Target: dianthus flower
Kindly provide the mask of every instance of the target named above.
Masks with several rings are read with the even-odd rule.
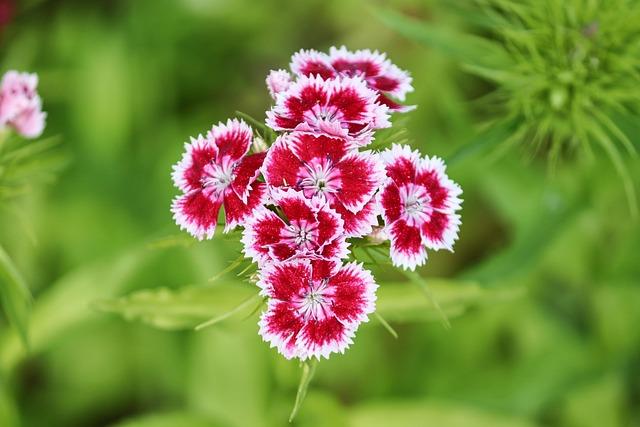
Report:
[[[269,298],[268,307],[263,314],[259,323],[261,336],[288,359],[296,357],[302,360],[314,357],[318,359],[322,356],[328,358],[331,353],[342,353],[350,345],[360,323],[368,321],[368,315],[375,310],[375,293],[377,286],[370,272],[364,269],[360,264],[352,263],[337,267],[329,265],[325,262],[300,259],[270,265],[262,270],[258,284],[261,289],[261,294]]]
[[[319,197],[308,199],[300,192],[289,189],[285,190],[273,189],[271,193],[272,202],[280,210],[281,215],[265,207],[258,208],[246,221],[242,239],[245,255],[252,258],[261,267],[272,263],[300,257],[326,260],[336,263],[348,254],[343,221],[336,211],[330,207],[326,200]]]
[[[331,47],[328,55],[314,50],[302,50],[293,55],[291,65],[292,72],[299,76],[308,76],[317,75],[325,79],[329,79],[342,76],[363,78],[368,87],[374,90],[378,93],[377,101],[381,104],[388,106],[391,111],[400,112],[410,111],[416,107],[402,105],[390,98],[392,97],[404,102],[406,94],[413,91],[412,80],[408,73],[402,70],[388,60],[385,54],[377,51],[364,50],[350,51],[343,46],[339,48]]]
[[[0,84],[0,128],[6,127],[10,127],[23,136],[27,138],[35,138],[41,135],[44,129],[45,123],[46,113],[41,111],[42,103],[37,91],[38,78],[36,74],[22,73],[14,71],[9,71],[4,75]]]
[[[267,77],[266,80],[267,87],[272,98],[276,100],[277,94],[278,94],[287,90],[290,86],[292,82],[290,73],[285,70],[272,70]]]
[[[281,135],[270,149],[263,165],[263,175],[268,185],[274,187],[300,189],[306,198],[321,197],[328,201],[331,207],[342,217],[346,234],[350,237],[361,236],[371,232],[371,227],[377,223],[377,206],[374,195],[385,178],[384,168],[378,157],[370,152],[358,152],[350,148],[350,144],[345,138],[299,132]]]
[[[460,209],[462,189],[447,177],[443,161],[436,157],[421,157],[419,153],[406,146],[395,145],[381,154],[385,164],[388,180],[381,192],[380,202],[388,236],[391,242],[390,253],[393,264],[408,269],[414,270],[416,266],[423,265],[427,258],[426,248],[437,250],[442,249],[453,250],[453,244],[457,238],[460,221],[460,216],[454,212]]]
[[[390,126],[388,108],[376,102],[377,93],[368,88],[360,78],[348,77],[326,80],[319,76],[302,76],[285,91],[278,93],[275,106],[267,113],[267,125],[277,131],[304,131],[348,138],[359,145],[365,145],[371,142],[373,130]]]
[[[232,229],[247,218],[257,207],[262,205],[265,194],[265,185],[256,180],[266,153],[247,155],[252,139],[252,129],[242,121],[233,119],[215,126],[207,133],[206,137],[199,136],[191,139],[191,143],[185,145],[186,152],[181,160],[175,167],[172,175],[175,185],[184,193],[173,201],[172,210],[176,223],[198,239],[211,238],[214,234],[220,207],[224,205],[226,223],[225,232]]]

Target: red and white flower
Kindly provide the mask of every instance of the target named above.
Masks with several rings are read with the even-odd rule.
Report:
[[[377,286],[370,272],[358,264],[352,263],[337,267],[326,266],[326,263],[304,259],[270,265],[261,271],[261,277],[257,285],[261,288],[261,294],[269,298],[268,308],[262,315],[259,323],[261,336],[288,359],[296,357],[302,360],[313,358],[328,357],[333,353],[343,353],[350,344],[360,323],[368,321],[368,315],[375,310],[376,291]]]
[[[390,255],[394,265],[413,270],[416,266],[423,265],[427,258],[426,248],[437,250],[442,249],[453,251],[453,245],[458,235],[460,216],[454,212],[459,211],[462,200],[458,197],[462,194],[461,188],[447,177],[444,162],[436,157],[421,157],[418,151],[412,151],[410,147],[393,144],[392,148],[382,153],[382,158],[386,166],[388,180],[381,192],[380,201],[387,232],[391,243]]]
[[[293,132],[279,137],[269,151],[262,168],[266,183],[271,187],[300,189],[306,198],[322,197],[343,218],[345,231],[349,237],[361,236],[370,232],[372,226],[377,223],[377,205],[374,196],[385,178],[384,167],[376,155],[370,152],[357,152],[350,148],[350,144],[345,138],[301,132]]]
[[[41,135],[45,126],[46,113],[41,111],[42,105],[41,99],[37,92],[38,78],[36,74],[22,73],[14,71],[9,71],[4,75],[0,84],[0,128],[7,126],[12,127],[18,133],[27,138],[35,138]]]
[[[388,108],[376,102],[377,93],[367,87],[360,78],[348,77],[326,80],[319,76],[302,76],[285,91],[277,95],[276,104],[267,114],[266,124],[276,131],[305,131],[352,139],[357,145],[365,145],[371,142],[373,130],[390,126]]]
[[[285,70],[272,70],[267,77],[266,80],[267,87],[272,98],[276,100],[277,94],[278,94],[287,90],[292,82],[290,73]]]
[[[329,205],[326,201],[318,197],[307,199],[302,192],[295,191],[291,189],[284,190],[274,189],[271,193],[272,202],[281,210],[281,217],[275,212],[264,207],[259,208],[246,222],[242,239],[245,255],[253,259],[261,267],[270,263],[288,260],[294,258],[304,258],[321,259],[337,263],[348,255],[348,245],[344,231],[344,223],[340,216]]]
[[[227,232],[243,222],[257,207],[262,205],[266,192],[266,186],[256,180],[266,154],[262,153],[247,155],[252,138],[252,129],[242,121],[231,119],[225,124],[221,123],[213,127],[207,134],[206,138],[201,136],[191,139],[191,143],[185,145],[186,152],[181,160],[174,168],[172,176],[175,184],[184,193],[173,201],[172,210],[177,224],[198,239],[211,238],[214,234],[220,207],[224,205],[226,223],[224,232]]]
[[[404,106],[390,98],[392,97],[404,102],[407,93],[413,91],[412,80],[408,73],[402,70],[388,60],[385,54],[377,51],[364,50],[350,51],[343,46],[339,48],[331,47],[328,55],[314,50],[302,50],[293,55],[291,65],[292,72],[299,76],[310,76],[317,75],[327,79],[343,76],[363,78],[369,88],[374,89],[378,94],[378,102],[388,106],[391,111],[404,112],[414,109],[416,106]]]

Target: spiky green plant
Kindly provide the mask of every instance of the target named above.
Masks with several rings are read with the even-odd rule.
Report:
[[[379,14],[386,23],[408,36],[457,57],[468,71],[492,82],[496,89],[483,99],[491,112],[494,124],[511,127],[512,131],[508,142],[526,144],[538,151],[546,152],[552,164],[565,154],[594,156],[593,146],[598,146],[612,161],[623,180],[632,211],[636,210],[635,193],[625,165],[622,149],[631,156],[637,153],[629,134],[629,124],[640,123],[640,3],[636,0],[470,0],[462,4],[455,2],[456,11],[475,29],[475,35],[456,34],[432,24],[423,25],[398,15]]]

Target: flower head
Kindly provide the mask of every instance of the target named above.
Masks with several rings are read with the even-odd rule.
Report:
[[[374,195],[385,178],[384,167],[372,152],[358,152],[352,149],[348,140],[344,138],[300,132],[293,132],[279,137],[269,151],[263,167],[263,174],[268,186],[280,188],[292,188],[300,191],[308,198],[321,197],[343,218],[345,231],[350,236],[361,236],[371,231],[371,226],[377,222],[377,212]]]
[[[278,94],[287,90],[291,84],[291,77],[290,73],[285,70],[272,70],[267,77],[266,80],[267,87],[272,98],[276,100],[277,94]]]
[[[36,74],[22,73],[14,71],[9,71],[4,75],[0,84],[0,128],[7,126],[11,127],[24,137],[29,138],[35,138],[41,135],[44,129],[45,123],[46,113],[41,111],[42,102],[37,92],[38,78]]]
[[[246,222],[242,240],[245,254],[250,257],[261,266],[294,258],[304,258],[321,259],[337,263],[348,255],[347,249],[348,245],[345,238],[343,221],[340,217],[329,205],[326,201],[320,198],[307,199],[302,192],[298,192],[291,189],[283,190],[273,189],[271,193],[272,202],[281,210],[281,217],[275,212],[264,207],[257,210]]]
[[[389,97],[394,97],[403,102],[407,93],[413,91],[412,80],[408,73],[402,70],[388,60],[385,54],[377,51],[364,50],[350,51],[343,46],[339,48],[331,47],[328,55],[314,50],[302,50],[293,55],[291,65],[292,72],[299,76],[309,76],[318,75],[325,79],[341,77],[357,77],[363,79],[369,87],[378,93],[378,102],[389,107],[390,111],[405,112],[411,110],[416,107],[401,105]]]
[[[350,345],[360,323],[368,321],[368,315],[375,310],[375,292],[377,287],[371,274],[359,264],[351,263],[336,267],[331,266],[324,262],[302,259],[272,265],[262,270],[258,285],[261,289],[261,294],[269,298],[268,309],[263,313],[259,323],[261,336],[288,359],[296,357],[302,360],[323,357],[328,358],[331,353],[342,353]]]
[[[267,114],[267,125],[278,131],[305,131],[347,138],[354,141],[359,145],[367,145],[372,139],[372,131],[391,126],[388,118],[387,107],[379,104],[376,100],[377,96],[375,91],[369,89],[361,79],[353,77],[326,80],[319,76],[303,76],[290,86],[288,90],[277,95],[276,104]]]
[[[184,193],[174,200],[172,207],[174,218],[180,227],[199,239],[206,237],[211,238],[214,234],[220,207],[224,205],[226,222],[225,231],[229,231],[247,218],[263,201],[265,194],[265,186],[256,180],[266,153],[247,155],[252,137],[252,129],[243,122],[234,119],[214,126],[207,134],[206,138],[201,136],[191,139],[191,143],[185,145],[186,151],[182,159],[175,167],[172,175],[175,185]]]
[[[388,180],[381,192],[380,201],[387,232],[391,242],[391,257],[394,265],[413,270],[416,266],[424,264],[427,257],[426,248],[437,250],[442,249],[453,250],[453,244],[457,238],[460,218],[455,212],[460,209],[461,201],[459,197],[462,192],[459,186],[447,177],[443,161],[438,158],[421,157],[417,151],[413,151],[407,146],[395,145],[381,155],[386,167]]]

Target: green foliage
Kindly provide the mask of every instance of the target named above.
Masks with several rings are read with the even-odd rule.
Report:
[[[27,286],[16,267],[3,248],[0,245],[0,299],[4,312],[13,326],[16,328],[24,344],[28,346],[28,318],[31,305],[31,295]]]
[[[205,417],[188,413],[177,413],[170,413],[144,416],[118,423],[113,426],[116,427],[215,427],[220,424],[213,423]]]
[[[48,185],[40,185],[39,165],[11,176],[22,177],[10,193],[22,196],[1,199],[0,243],[34,294],[29,323],[30,348],[27,352],[15,327],[0,319],[0,426],[107,426],[108,425],[279,427],[287,424],[302,374],[298,361],[286,361],[257,336],[260,299],[250,300],[257,291],[237,261],[241,251],[237,235],[216,234],[215,240],[199,242],[176,229],[168,206],[178,192],[171,186],[170,168],[182,155],[183,143],[213,124],[237,116],[236,107],[261,123],[271,101],[264,85],[264,77],[273,68],[286,68],[291,53],[301,48],[325,50],[332,45],[383,50],[401,68],[410,70],[416,90],[406,102],[419,106],[407,115],[393,115],[394,128],[376,134],[375,147],[383,149],[396,141],[446,159],[450,177],[459,182],[464,190],[460,238],[454,252],[430,252],[426,266],[414,278],[426,284],[430,299],[419,286],[390,265],[385,250],[363,245],[355,251],[380,284],[377,303],[381,317],[398,333],[395,339],[375,317],[361,326],[349,350],[319,363],[304,401],[291,425],[298,427],[384,426],[630,426],[640,423],[640,224],[625,209],[625,194],[599,142],[573,151],[587,160],[567,162],[552,174],[538,157],[523,159],[518,151],[506,149],[520,144],[531,148],[522,124],[533,126],[540,113],[552,111],[550,94],[541,95],[533,102],[541,106],[527,121],[513,111],[535,87],[516,87],[508,80],[516,72],[502,32],[512,28],[522,10],[551,2],[509,2],[514,12],[486,6],[488,3],[394,0],[386,3],[383,14],[367,14],[369,4],[362,0],[287,2],[16,2],[16,20],[2,29],[2,68],[38,72],[44,107],[48,114],[47,147],[11,141],[3,147],[32,159],[49,159],[64,151],[69,165]],[[582,41],[590,52],[621,63],[599,64],[595,99],[612,95],[620,102],[637,91],[636,80],[621,81],[619,64],[638,61],[629,54],[634,43],[604,52],[598,46],[616,46],[620,37],[600,20],[597,36]],[[630,106],[629,111],[601,103],[592,109],[593,121],[616,148],[632,183],[640,182],[640,161],[628,155],[620,134],[601,117],[604,113],[636,148],[640,145],[640,121]],[[634,3],[591,1],[575,17],[619,15]],[[572,87],[591,90],[590,79],[562,84],[569,88],[564,106],[579,105]],[[631,42],[637,15],[629,13],[613,26],[628,35]],[[562,143],[562,155],[572,156],[571,140]],[[508,37],[543,37],[527,30]],[[213,320],[216,324],[195,332],[196,324]],[[550,13],[540,27],[559,21]],[[565,40],[580,42],[585,37],[576,33]],[[575,1],[554,2],[564,10]],[[59,149],[48,136],[60,135]],[[442,327],[442,314],[449,320],[451,328]],[[546,142],[538,153],[550,153]],[[95,309],[102,303],[109,313]]]
[[[441,321],[443,313],[449,319],[463,315],[468,310],[486,304],[495,304],[501,301],[508,301],[521,295],[522,289],[490,290],[480,287],[477,283],[442,279],[422,278],[432,293],[433,299],[427,298],[420,287],[416,286],[409,282],[401,283],[384,283],[378,291],[377,312],[386,320],[390,322]],[[435,307],[435,301],[440,307]]]
[[[457,9],[458,14],[470,22],[482,36],[458,33],[436,23],[421,23],[389,11],[378,12],[379,18],[386,24],[412,39],[436,49],[464,64],[467,71],[491,82],[496,89],[482,100],[482,107],[493,114],[491,120],[503,127],[513,128],[513,132],[502,140],[505,145],[528,144],[532,152],[545,151],[553,166],[563,155],[593,155],[591,145],[599,147],[612,162],[621,177],[633,216],[637,214],[635,190],[624,159],[619,152],[622,147],[631,156],[636,156],[636,148],[622,128],[621,121],[631,118],[636,121],[640,118],[640,36],[640,4],[632,0],[573,0],[560,2],[553,0],[529,0],[522,2],[507,0],[476,0]],[[483,136],[468,148],[474,151],[478,145],[488,145],[491,139]]]
[[[403,427],[410,427],[422,425],[432,425],[452,427],[533,427],[537,424],[531,423],[526,420],[485,411],[472,410],[465,406],[446,402],[420,401],[400,401],[365,405],[354,409],[350,415],[350,427],[382,427],[386,426]]]
[[[57,174],[67,162],[65,155],[52,151],[60,144],[60,139],[54,137],[33,141],[28,141],[13,135],[5,139],[5,135],[0,135],[0,200],[7,209],[7,202],[18,197],[33,191],[36,185],[54,180]]]
[[[140,321],[158,328],[171,330],[182,329],[192,329],[211,318],[215,319],[226,318],[228,313],[235,314],[244,310],[245,317],[258,302],[256,289],[240,284],[235,284],[209,286],[205,287],[191,286],[182,287],[177,290],[162,288],[138,291],[128,296],[116,299],[97,301],[94,306],[101,311],[119,314],[129,321]],[[241,310],[234,311],[239,306]]]

